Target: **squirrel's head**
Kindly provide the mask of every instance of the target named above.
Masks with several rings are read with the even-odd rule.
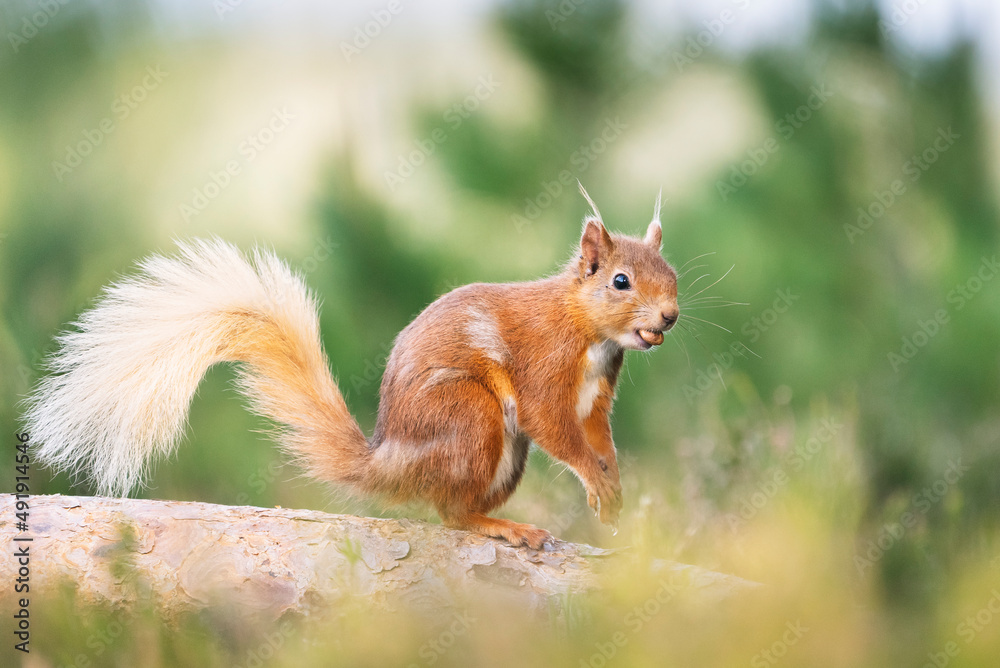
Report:
[[[585,217],[578,258],[571,266],[577,278],[578,303],[591,328],[600,338],[613,340],[626,349],[647,350],[662,343],[664,339],[663,333],[675,324],[679,316],[676,272],[661,255],[662,230],[659,218],[660,200],[658,196],[653,218],[643,238],[608,233],[596,207],[581,185],[581,191],[593,208],[593,215]]]

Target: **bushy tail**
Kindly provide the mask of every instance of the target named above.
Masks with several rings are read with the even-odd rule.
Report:
[[[181,245],[178,258],[153,256],[140,263],[141,273],[108,287],[95,307],[80,317],[76,330],[59,336],[60,350],[48,360],[51,372],[27,400],[26,420],[39,460],[62,470],[86,474],[95,480],[100,494],[123,495],[144,480],[153,454],[167,455],[174,449],[184,429],[191,400],[205,371],[217,362],[240,361],[238,389],[249,398],[254,411],[280,423],[279,442],[308,473],[318,478],[363,487],[369,462],[367,442],[331,376],[319,336],[316,302],[301,280],[272,253],[257,249],[247,257],[225,241],[196,241]]]

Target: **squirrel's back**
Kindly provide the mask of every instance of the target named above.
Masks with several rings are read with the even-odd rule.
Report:
[[[548,382],[560,376],[560,371],[577,369],[586,353],[586,337],[567,315],[566,293],[568,278],[563,275],[528,282],[512,283],[479,283],[462,286],[440,296],[399,333],[386,365],[380,389],[381,402],[372,444],[378,447],[388,434],[409,432],[422,421],[419,417],[433,411],[435,388],[470,381],[488,388],[499,400],[516,399],[520,389],[530,390],[535,382]]]

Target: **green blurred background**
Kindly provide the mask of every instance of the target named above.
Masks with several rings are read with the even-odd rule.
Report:
[[[681,271],[682,324],[655,353],[629,353],[613,420],[627,498],[623,530],[616,538],[579,509],[584,495],[577,482],[538,452],[504,515],[545,526],[563,538],[638,549],[767,582],[788,605],[831,623],[796,647],[788,665],[923,665],[1000,583],[1000,348],[997,200],[1000,15],[992,3],[903,0],[880,2],[524,0],[464,3],[272,3],[226,0],[213,3],[61,2],[2,2],[0,60],[0,428],[10,437],[19,426],[20,400],[39,377],[54,336],[95,300],[101,288],[151,252],[171,252],[174,239],[217,235],[245,247],[266,244],[290,262],[321,297],[323,339],[350,408],[370,434],[383,362],[396,333],[442,292],[470,282],[528,280],[554,271],[573,251],[586,207],[573,182],[586,184],[612,230],[641,233],[663,188],[664,254]],[[140,493],[148,497],[435,518],[426,508],[383,508],[296,477],[230,387],[231,368],[211,370],[194,402],[186,441]],[[661,651],[681,665],[744,665],[756,655],[720,652],[713,635],[731,627],[631,643],[625,663],[654,666]],[[950,665],[995,665],[1000,631],[987,625]],[[88,486],[36,467],[32,485],[37,493],[91,493]],[[781,629],[790,612],[778,604],[756,624]],[[740,635],[747,647],[767,646],[767,630]],[[11,487],[13,456],[0,477]]]

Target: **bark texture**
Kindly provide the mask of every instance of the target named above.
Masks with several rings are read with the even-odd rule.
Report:
[[[411,608],[449,614],[482,588],[522,600],[527,609],[540,610],[564,605],[568,595],[599,590],[602,570],[628,557],[627,553],[560,541],[545,551],[509,547],[500,541],[419,521],[366,518],[303,510],[224,506],[202,503],[53,495],[30,497],[30,530],[25,534],[17,530],[13,494],[0,499],[0,554],[0,582],[14,582],[19,566],[13,555],[20,546],[29,545],[32,596],[71,583],[82,600],[128,606],[143,597],[170,614],[223,605],[239,613],[274,619],[289,612],[307,615],[319,609],[330,609],[348,597],[360,597],[384,609]],[[707,599],[721,599],[759,585],[742,579],[672,562],[654,565],[673,581],[681,580]],[[32,542],[15,542],[15,537],[28,537]]]

